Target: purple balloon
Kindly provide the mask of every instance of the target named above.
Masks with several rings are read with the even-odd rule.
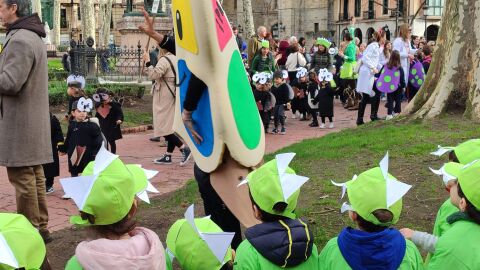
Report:
[[[409,77],[408,79],[410,84],[414,87],[418,89],[423,85],[425,77],[425,74],[422,63],[418,61],[415,61],[412,65],[410,69]]]
[[[387,93],[391,93],[397,90],[399,86],[400,82],[400,72],[399,68],[395,67],[393,69],[387,68],[389,67],[385,65],[376,83],[377,88],[380,92]]]

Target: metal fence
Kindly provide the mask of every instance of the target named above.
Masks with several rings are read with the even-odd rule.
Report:
[[[93,48],[94,42],[92,38],[88,38],[85,43],[81,41],[77,43],[74,39],[70,42],[71,50],[69,51],[70,67],[70,73],[81,75],[92,81],[97,81],[100,83],[140,83],[148,80],[146,75],[142,74],[142,67],[143,63],[142,56],[144,52],[140,43],[135,47],[131,46],[129,49],[128,46],[120,47],[113,44],[107,47]]]

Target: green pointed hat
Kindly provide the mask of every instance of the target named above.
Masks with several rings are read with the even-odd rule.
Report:
[[[388,172],[389,160],[388,151],[386,155],[380,163],[379,166],[366,171],[357,176],[355,175],[352,180],[345,183],[336,183],[332,181],[334,185],[342,187],[342,199],[347,191],[350,204],[344,203],[341,209],[342,213],[349,210],[354,211],[364,219],[376,225],[385,226],[389,226],[398,222],[402,208],[402,198],[408,191],[411,187],[410,185],[400,182]],[[393,215],[392,221],[387,223],[382,223],[374,216],[374,212],[381,209],[390,211]]]
[[[0,269],[11,269],[24,268],[28,270],[39,269],[44,261],[46,253],[46,248],[43,240],[39,233],[23,215],[8,213],[0,213]]]
[[[431,153],[432,155],[441,156],[454,150],[454,152],[459,162],[460,163],[465,165],[475,160],[480,159],[480,139],[472,139],[461,143],[455,147],[443,147],[439,145],[437,151]]]
[[[263,40],[261,43],[261,47],[264,48],[270,48],[270,44],[268,40]]]
[[[469,164],[465,165],[461,170],[458,176],[458,182],[461,186],[462,190],[466,197],[473,205],[476,209],[480,211],[480,160],[475,160]]]
[[[60,181],[66,194],[72,198],[80,211],[93,215],[95,218],[95,225],[108,225],[113,224],[123,219],[131,209],[136,194],[140,199],[149,203],[147,192],[159,192],[147,180],[156,175],[157,171],[144,170],[138,165],[126,165],[115,155],[109,152],[102,146],[94,161],[89,163],[83,172],[81,176],[77,177],[62,179]],[[81,225],[89,225],[89,221],[83,219],[79,216],[72,216],[70,219],[71,223]]]
[[[284,216],[290,218],[297,218],[294,212],[296,208],[301,186],[310,179],[307,177],[296,175],[294,170],[289,167],[288,166],[296,154],[294,153],[277,154],[275,159],[264,164],[264,165],[248,174],[246,178],[240,185],[248,183],[250,193],[255,203],[264,211],[270,214]],[[287,206],[283,212],[276,212],[273,207],[278,203],[286,203]]]
[[[321,45],[323,46],[327,49],[329,49],[332,43],[326,39],[324,38],[317,38],[316,43],[317,45]]]
[[[185,214],[185,218],[177,221],[171,227],[168,232],[166,241],[167,245],[167,251],[171,257],[176,257],[183,270],[218,270],[226,263],[232,260],[232,252],[230,245],[235,233],[225,232],[208,217],[200,218],[194,218],[194,205],[190,205]]]
[[[437,175],[442,176],[442,180],[446,186],[448,182],[452,180],[458,179],[458,176],[461,170],[464,166],[462,164],[454,162],[449,162],[444,164],[441,168],[437,170],[430,168],[430,169],[433,173]]]

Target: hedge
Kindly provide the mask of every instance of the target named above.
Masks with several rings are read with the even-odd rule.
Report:
[[[120,102],[126,97],[133,97],[142,98],[145,93],[145,86],[139,85],[130,85],[108,84],[88,84],[85,90],[87,95],[91,97],[95,92],[97,88],[102,87],[106,88],[114,93],[114,97]],[[67,87],[65,81],[49,81],[49,102],[52,106],[64,104],[67,100]]]

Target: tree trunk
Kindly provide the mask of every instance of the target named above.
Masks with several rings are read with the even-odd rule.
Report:
[[[245,30],[244,28],[246,38],[249,38],[255,35],[254,23],[252,7],[252,1],[250,0],[243,0],[243,8],[244,22]]]
[[[404,114],[411,115],[415,118],[434,118],[447,111],[462,111],[465,117],[480,120],[480,49],[477,45],[480,34],[480,10],[475,0],[447,0],[444,9],[443,22],[437,41],[437,47],[425,82],[419,92],[405,110]]]
[[[43,23],[42,15],[41,4],[41,0],[32,0],[32,13],[38,13],[38,15],[42,21]]]
[[[113,0],[101,0],[100,2],[99,17],[99,38],[98,45],[101,46],[107,46],[109,42],[110,36],[110,26],[112,18],[112,10]]]
[[[94,7],[94,1],[92,0],[82,0],[81,2],[80,0],[80,5],[82,20],[82,28],[83,40],[86,40],[88,37],[92,37],[95,41],[95,43],[97,43],[96,36],[95,37],[96,30]]]
[[[53,38],[52,42],[55,46],[59,46],[60,44],[61,25],[60,20],[61,20],[60,16],[61,8],[60,4],[60,0],[54,0],[53,13],[53,29],[54,33],[53,34]]]

